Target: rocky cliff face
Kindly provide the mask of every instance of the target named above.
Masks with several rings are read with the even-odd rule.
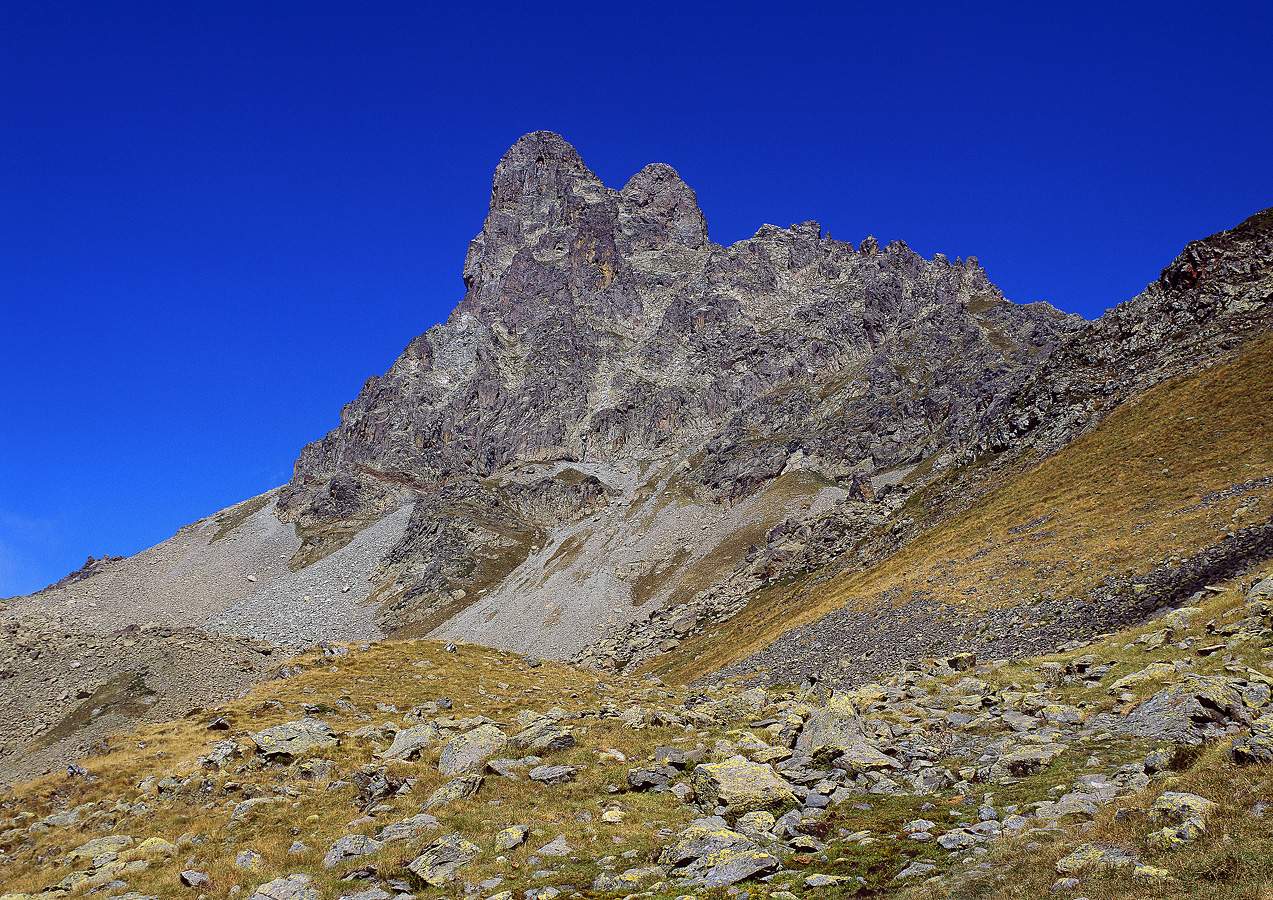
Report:
[[[559,135],[539,131],[518,141],[496,168],[489,215],[463,263],[467,295],[447,320],[414,340],[384,377],[370,379],[329,436],[306,447],[278,501],[278,514],[312,536],[316,556],[351,532],[339,523],[366,521],[399,504],[420,502],[390,578],[399,601],[424,589],[413,573],[438,570],[440,515],[460,516],[466,536],[442,541],[453,577],[433,580],[433,598],[466,589],[463,570],[477,571],[476,545],[522,545],[528,528],[548,529],[580,512],[575,502],[534,522],[508,504],[506,478],[533,464],[584,466],[603,482],[585,501],[589,509],[617,490],[604,474],[634,461],[664,460],[676,466],[676,488],[695,503],[729,507],[757,493],[783,473],[806,468],[832,484],[910,467],[933,456],[978,445],[1020,387],[1056,346],[1081,328],[1082,321],[1043,304],[1017,305],[1006,301],[975,260],[923,259],[899,241],[881,249],[871,237],[858,246],[824,237],[815,221],[784,228],[765,225],[753,237],[726,248],[711,243],[693,191],[665,164],[648,165],[617,192],[603,185]]]

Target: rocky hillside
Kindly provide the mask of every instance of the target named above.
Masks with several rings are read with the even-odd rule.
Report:
[[[692,692],[650,679],[619,679],[486,648],[420,641],[331,646],[307,655],[247,696],[105,741],[67,770],[23,786],[0,802],[0,875],[7,900],[100,894],[120,898],[239,897],[248,900],[372,900],[441,896],[507,900],[601,897],[1020,897],[1258,897],[1273,884],[1273,794],[1267,777],[1273,752],[1269,665],[1273,580],[1264,572],[1200,591],[1172,614],[1069,654],[1022,660],[982,660],[969,653],[913,661],[881,680],[836,693],[816,683],[744,690],[720,682]]]
[[[414,503],[413,521],[379,573],[391,628],[425,610],[430,626],[460,611],[481,590],[496,591],[514,564],[543,579],[545,565],[574,521],[611,506],[639,506],[642,494],[694,508],[692,520],[718,519],[789,472],[806,471],[824,486],[851,485],[974,446],[1033,369],[1082,322],[1044,305],[1007,303],[974,260],[923,259],[899,241],[882,249],[870,238],[859,247],[824,236],[817,223],[761,228],[754,237],[726,248],[711,243],[693,192],[668,165],[648,165],[618,192],[603,185],[561,137],[540,131],[518,141],[496,168],[489,215],[464,264],[466,296],[446,322],[415,339],[385,376],[371,379],[328,437],[305,448],[276,508],[307,537],[299,563],[320,556],[390,507]],[[681,535],[666,535],[662,553],[647,543],[630,576],[602,585],[589,575],[628,538],[602,543],[572,533],[582,562],[564,564],[587,582],[584,590],[554,587],[559,605],[644,606],[654,595],[634,585],[654,563],[661,587],[671,587],[692,556],[696,581],[711,581],[710,560],[683,549]],[[631,508],[611,516],[622,530],[645,532]],[[539,648],[560,655],[578,641]]]

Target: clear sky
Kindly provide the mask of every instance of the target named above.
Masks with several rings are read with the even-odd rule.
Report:
[[[0,3],[0,597],[36,590],[97,555],[129,555],[167,538],[180,526],[286,481],[299,448],[338,424],[338,408],[462,298],[462,255],[484,219],[494,164],[519,135],[541,128],[560,132],[613,188],[650,161],[669,162],[697,192],[715,242],[747,238],[762,224],[817,220],[836,238],[903,239],[924,255],[976,256],[1013,301],[1043,300],[1090,317],[1140,291],[1186,244],[1273,205],[1273,3],[1233,3],[662,3],[2,2]]]

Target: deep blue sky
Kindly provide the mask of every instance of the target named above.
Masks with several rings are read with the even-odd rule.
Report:
[[[179,526],[286,481],[300,446],[325,434],[367,377],[384,371],[410,338],[443,319],[464,293],[459,272],[467,242],[482,226],[494,164],[519,135],[540,128],[561,132],[609,185],[619,187],[646,162],[669,162],[697,192],[714,240],[730,244],[764,224],[818,219],[834,237],[904,239],[922,254],[976,255],[1011,300],[1043,300],[1090,317],[1140,291],[1189,240],[1232,225],[1273,203],[1273,3],[880,4],[306,3],[0,3],[0,597],[39,589],[94,555],[134,553],[171,535]]]

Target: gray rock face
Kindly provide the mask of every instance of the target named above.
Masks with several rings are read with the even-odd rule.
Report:
[[[335,534],[400,503],[418,501],[406,534],[381,572],[408,605],[433,602],[466,584],[478,562],[477,547],[502,543],[514,551],[534,539],[534,529],[584,513],[606,498],[603,484],[541,481],[505,497],[480,479],[540,461],[612,461],[678,452],[694,460],[681,479],[693,490],[718,502],[738,501],[780,475],[795,456],[833,479],[920,462],[944,446],[969,447],[1053,346],[1082,323],[1040,303],[1022,307],[1006,302],[975,261],[926,260],[898,241],[882,249],[870,238],[859,247],[824,236],[816,221],[781,229],[766,224],[752,238],[726,248],[711,243],[693,191],[665,164],[646,166],[619,192],[606,187],[559,135],[539,131],[516,142],[496,168],[488,217],[463,263],[467,295],[447,320],[414,340],[384,376],[370,379],[329,436],[304,448],[276,511],[310,535]]]
[[[460,775],[479,774],[483,771],[486,761],[507,747],[509,739],[494,725],[482,725],[471,731],[453,738],[447,742],[440,755],[438,767],[440,772],[447,775]]]

